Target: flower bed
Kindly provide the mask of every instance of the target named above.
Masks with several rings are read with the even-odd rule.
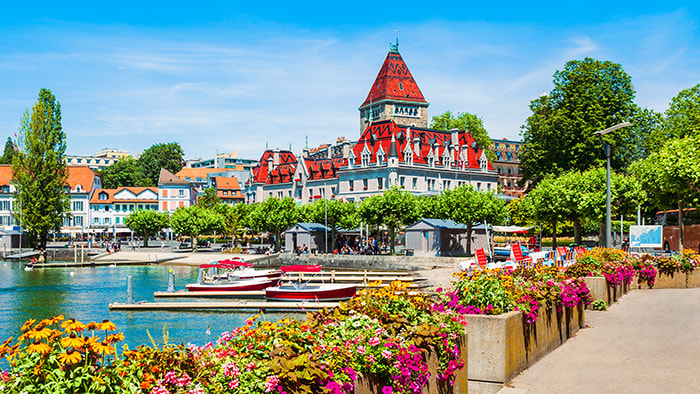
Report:
[[[584,323],[584,306],[591,301],[585,282],[577,278],[568,278],[555,267],[520,268],[511,274],[504,274],[498,271],[478,271],[470,277],[464,274],[458,275],[458,280],[451,289],[440,291],[442,302],[435,305],[438,310],[464,315],[469,325],[469,353],[471,357],[468,367],[470,387],[482,385],[484,381],[499,384],[507,382],[519,372],[572,336]]]
[[[315,392],[353,393],[360,374],[379,382],[378,392],[418,393],[429,387],[442,392],[465,392],[464,372],[458,373],[464,366],[463,357],[465,321],[463,315],[440,312],[423,294],[409,294],[403,285],[395,283],[391,287],[367,290],[338,308],[310,313],[305,320],[286,319],[276,322],[257,321],[257,317],[250,318],[244,326],[222,334],[216,342],[202,346],[168,345],[161,347],[141,346],[134,350],[126,348],[118,355],[115,344],[124,338],[121,334],[109,334],[116,329],[111,322],[83,324],[60,316],[49,320],[26,323],[15,345],[10,338],[0,348],[0,356],[7,356],[11,369],[3,372],[2,392],[38,392],[113,393],[132,392],[156,394],[177,393],[192,394],[230,392],[261,393],[266,392],[289,393]]]
[[[635,276],[635,269],[633,265],[635,259],[622,251],[617,249],[599,248],[594,248],[578,256],[576,263],[567,268],[566,273],[567,276],[583,278],[590,290],[592,300],[602,299],[609,305],[620,299],[622,295],[629,291],[629,287]]]
[[[681,288],[700,287],[700,257],[694,250],[686,249],[679,253],[667,257],[643,255],[638,258],[638,264],[640,268],[637,271],[637,278],[638,288]]]

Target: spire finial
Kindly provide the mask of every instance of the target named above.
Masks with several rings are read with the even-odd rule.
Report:
[[[398,37],[398,35],[399,29],[397,29],[399,28],[395,29],[396,35],[396,47],[398,51],[399,42]]]
[[[267,151],[269,147],[268,142],[269,141],[266,141],[266,149]]]
[[[305,149],[308,149],[308,136],[305,136]]]
[[[292,145],[290,141],[289,143],[289,151],[293,150],[292,149]]]

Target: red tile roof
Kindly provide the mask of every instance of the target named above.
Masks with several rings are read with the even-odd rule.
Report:
[[[308,180],[329,179],[337,177],[337,170],[342,167],[348,165],[348,160],[341,157],[334,157],[330,159],[326,158],[304,158],[304,164],[309,175]]]
[[[392,134],[396,139],[396,146],[400,163],[404,163],[404,156],[403,151],[409,142],[414,149],[413,140],[417,136],[420,141],[420,154],[414,153],[413,160],[414,164],[428,164],[428,155],[434,146],[434,142],[438,144],[438,155],[436,159],[436,163],[441,163],[443,153],[446,148],[445,143],[451,143],[451,132],[415,127],[410,127],[410,135],[408,135],[409,126],[398,125],[390,120],[372,123],[364,132],[353,148],[356,165],[360,165],[363,150],[366,145],[371,152],[370,163],[377,161],[377,153],[381,147],[386,159],[389,153]],[[471,148],[475,142],[472,136],[466,131],[460,131],[458,135],[459,146],[468,145],[468,168],[480,168],[478,160],[482,153],[482,149],[478,147],[476,151]],[[460,168],[462,160],[457,153],[453,151],[453,168]],[[489,161],[488,169],[494,169]],[[435,167],[445,167],[440,164],[436,164]]]
[[[377,102],[386,99],[427,103],[419,88],[398,51],[391,50],[388,54],[372,86],[366,99],[361,106],[362,107],[372,102]]]
[[[270,158],[273,158],[274,152],[268,149],[263,154],[258,164],[253,170],[253,174],[252,183],[265,183],[269,184],[274,183],[281,183],[292,182],[292,178],[297,166],[297,158],[292,152],[287,150],[283,151],[279,151],[279,163],[275,168],[268,172],[268,163]]]
[[[88,193],[92,190],[94,181],[97,176],[96,172],[87,166],[68,166],[68,182],[71,191],[74,191],[77,185],[81,185],[81,187],[84,191]]]

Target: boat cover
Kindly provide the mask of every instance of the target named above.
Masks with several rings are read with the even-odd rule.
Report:
[[[285,266],[279,268],[284,272],[320,272],[321,270],[321,265],[293,265],[289,266]]]

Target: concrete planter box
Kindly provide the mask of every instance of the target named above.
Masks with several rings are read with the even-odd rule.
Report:
[[[700,287],[700,270],[696,268],[693,272],[688,275],[678,272],[674,273],[673,276],[670,276],[658,273],[654,285],[653,289],[678,288],[695,288]],[[645,282],[638,284],[636,277],[634,278],[633,285],[640,289],[647,289],[649,288]]]
[[[428,360],[428,369],[430,373],[430,378],[427,385],[422,392],[428,394],[464,394],[468,393],[468,335],[464,334],[458,344],[461,354],[461,358],[465,365],[461,370],[455,372],[455,381],[453,386],[446,384],[438,383],[436,377],[437,373],[438,361],[436,353],[430,353]],[[382,389],[387,383],[382,381],[375,376],[371,375],[369,376],[359,375],[355,384],[354,393],[359,394],[368,394],[381,393]]]
[[[467,315],[469,338],[469,358],[468,372],[470,392],[491,392],[508,382],[521,371],[563,343],[584,325],[585,313],[583,305],[572,308],[567,308],[560,313],[541,307],[537,321],[533,324],[524,323],[522,312],[511,312],[500,315]]]
[[[604,277],[600,276],[595,276],[593,277],[587,277],[583,278],[590,291],[592,300],[594,301],[600,299],[604,300],[609,306],[620,299],[623,295],[629,291],[630,286],[626,284],[619,286],[610,286]]]

